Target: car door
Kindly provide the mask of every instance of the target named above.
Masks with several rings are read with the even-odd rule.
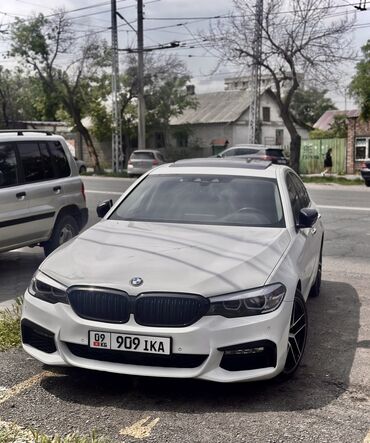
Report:
[[[0,251],[9,250],[15,248],[16,246],[28,241],[29,235],[27,224],[29,217],[28,209],[29,203],[26,186],[21,184],[19,165],[19,159],[17,153],[15,143],[0,143]]]
[[[62,186],[58,183],[58,179],[55,162],[50,153],[50,150],[47,142],[29,141],[17,142],[20,161],[22,177],[23,181],[27,187],[27,196],[29,203],[29,217],[31,221],[28,224],[28,229],[35,242],[43,241],[49,238],[53,227],[57,209],[60,205],[59,201],[63,192]]]
[[[314,255],[314,236],[312,233],[312,228],[306,228],[304,229],[296,229],[296,233],[294,241],[295,259],[299,272],[302,285],[302,291],[305,295],[310,286],[311,277],[313,272],[313,267],[314,263],[313,259]],[[300,189],[297,185],[295,173],[289,172],[286,175],[286,183],[292,210],[294,220],[296,227],[298,224],[300,210],[307,206],[307,202],[302,199],[302,195],[300,195]]]

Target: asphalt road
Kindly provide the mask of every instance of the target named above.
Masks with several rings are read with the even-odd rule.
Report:
[[[306,352],[300,369],[292,381],[282,384],[270,382],[230,385],[219,385],[191,380],[172,380],[119,376],[75,370],[69,370],[61,374],[42,372],[48,370],[18,349],[0,355],[0,421],[12,422],[25,427],[42,430],[48,434],[78,432],[85,434],[93,429],[114,441],[131,442],[142,440],[146,442],[233,442],[320,442],[361,443],[370,441],[370,298],[368,289],[370,285],[370,190],[364,187],[309,185],[309,192],[320,208],[326,230],[322,295],[317,299],[309,299],[308,306],[310,328]],[[34,248],[0,254],[0,301],[11,299],[23,292],[31,276],[43,258],[41,248]],[[132,180],[89,178],[85,179],[91,224],[97,221],[94,210],[98,202],[110,198],[114,200],[131,184]]]

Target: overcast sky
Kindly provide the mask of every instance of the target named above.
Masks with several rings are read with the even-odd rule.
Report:
[[[207,31],[209,24],[209,20],[190,20],[189,17],[205,17],[223,15],[233,10],[232,0],[145,0],[145,45],[149,46],[176,41],[184,42],[194,38],[194,34],[201,30]],[[49,0],[43,4],[43,0],[11,0],[0,4],[0,29],[6,29],[6,23],[13,21],[16,16],[26,18],[35,13],[49,14],[62,6],[67,12],[80,8],[86,8],[79,11],[71,12],[67,15],[73,20],[76,35],[82,35],[92,31],[102,31],[101,36],[105,37],[110,43],[110,31],[106,28],[110,27],[110,1],[98,0]],[[174,52],[186,62],[191,73],[198,92],[204,92],[223,89],[223,77],[238,75],[240,68],[224,62],[219,68],[217,74],[212,74],[219,60],[207,50],[201,47],[194,48],[184,47],[174,50],[166,50],[167,53]],[[370,37],[370,3],[367,11],[357,13],[358,19],[357,23],[366,25],[354,32],[354,48],[359,49]],[[117,0],[117,7],[119,11],[134,28],[136,27],[136,0]],[[119,44],[121,48],[136,46],[134,31],[118,18],[119,28]],[[351,14],[354,10],[353,5],[357,0],[338,0],[338,4],[345,5],[341,10],[348,10]],[[344,94],[332,92],[332,96],[339,108],[344,108]],[[6,34],[0,33],[0,52],[4,55],[8,46]],[[348,78],[342,80],[345,85],[353,73],[353,66],[348,66]],[[10,67],[12,62],[6,59],[3,64]],[[158,18],[180,18],[172,20],[158,20]],[[349,100],[347,106],[354,106]],[[166,29],[150,29],[164,27]],[[121,52],[122,59],[126,56]]]

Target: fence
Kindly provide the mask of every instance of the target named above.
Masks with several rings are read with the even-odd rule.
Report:
[[[316,140],[302,140],[301,144],[300,165],[300,174],[316,174],[321,172],[324,168],[324,159],[328,149],[332,149],[332,154],[333,165],[332,172],[339,174],[346,174],[346,139],[318,139]]]

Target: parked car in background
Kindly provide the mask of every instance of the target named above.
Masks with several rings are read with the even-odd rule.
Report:
[[[86,163],[82,160],[80,160],[76,157],[74,157],[74,159],[76,162],[77,167],[79,172],[79,174],[83,174],[87,172],[87,170]]]
[[[361,166],[360,172],[365,182],[366,187],[370,187],[370,159],[364,161]]]
[[[320,290],[323,237],[324,233],[322,221],[299,176],[288,167],[273,165],[269,162],[209,158],[180,161],[154,169],[135,182],[112,207],[112,201],[102,202],[96,210],[103,219],[43,262],[25,293],[21,325],[23,346],[28,353],[45,364],[54,366],[65,365],[115,373],[159,377],[194,378],[223,382],[262,380],[279,376],[284,379],[292,376],[299,365],[305,348],[308,325],[306,302],[309,295],[318,297]]]
[[[127,170],[128,176],[139,176],[150,170],[154,167],[158,166],[165,163],[164,158],[160,151],[156,150],[135,150],[131,155],[128,162]]]
[[[238,145],[228,148],[216,155],[220,158],[225,158],[239,156],[250,157],[256,159],[271,161],[272,163],[277,164],[288,165],[288,161],[284,154],[283,149],[278,146],[255,145],[251,144],[247,144],[243,145]]]
[[[22,247],[39,245],[43,247],[46,255],[78,234],[87,223],[88,217],[83,183],[78,173],[77,167],[63,137],[40,131],[15,130],[17,131],[0,131],[0,252],[8,251]]]

